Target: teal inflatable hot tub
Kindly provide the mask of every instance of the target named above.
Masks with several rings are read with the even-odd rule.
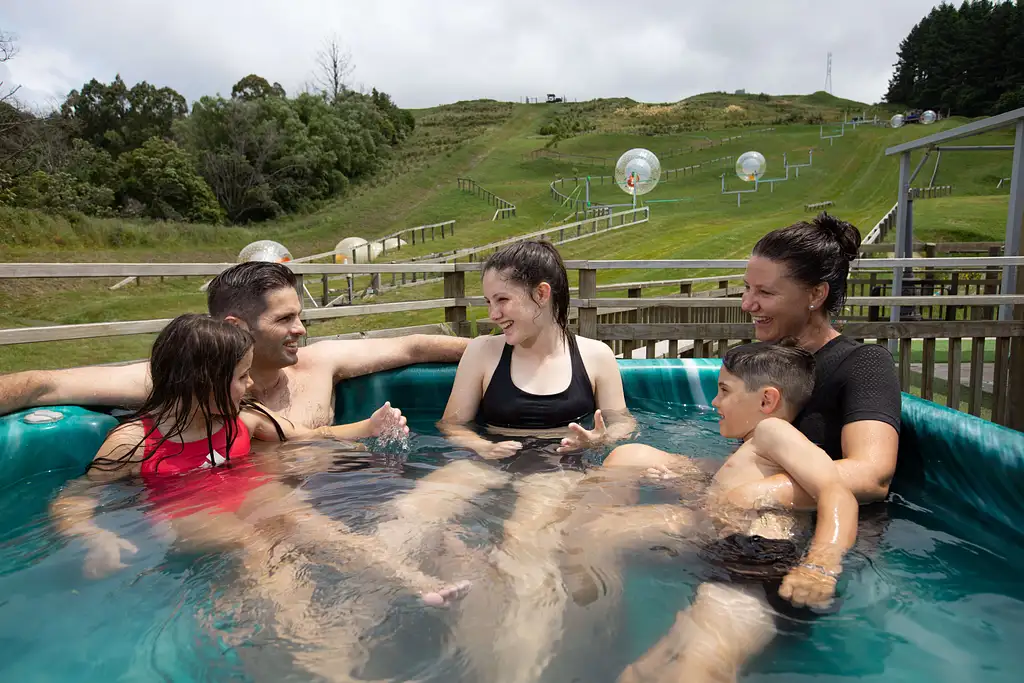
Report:
[[[851,676],[877,681],[1018,680],[1019,643],[1024,636],[1024,592],[1017,579],[1024,555],[1024,434],[904,394],[899,463],[889,503],[861,514],[865,547],[844,576],[841,611],[814,624],[812,636],[781,640],[753,664],[743,680],[845,681]],[[64,481],[80,474],[116,420],[108,411],[64,406],[0,416],[0,513],[5,531],[0,534],[0,569],[0,679],[9,680],[4,667],[20,675],[44,665],[53,667],[50,680],[109,680],[122,674],[132,658],[85,676],[66,647],[43,646],[23,628],[29,596],[60,591],[39,581],[69,582],[70,568],[44,570],[58,543],[47,530],[46,507]],[[431,425],[441,415],[454,378],[455,365],[419,365],[357,378],[337,386],[336,422],[361,420],[388,399],[408,416],[411,425]],[[715,394],[720,360],[620,360],[627,402],[632,410],[670,419],[709,405]],[[592,680],[614,680],[619,667],[654,643],[692,596],[693,581],[676,576],[671,562],[631,569],[626,582],[623,616],[625,640],[613,663]],[[154,627],[144,619],[130,629],[145,636]],[[178,670],[173,680],[212,679]],[[573,657],[592,656],[577,644]],[[34,543],[33,552],[16,552]]]

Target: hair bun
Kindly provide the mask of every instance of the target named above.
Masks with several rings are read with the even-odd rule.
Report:
[[[797,338],[793,336],[787,336],[778,340],[777,345],[784,347],[798,347],[800,346]]]
[[[824,211],[815,218],[814,223],[820,230],[827,234],[834,240],[847,261],[855,260],[858,256],[862,238],[858,229],[850,223],[829,215]]]

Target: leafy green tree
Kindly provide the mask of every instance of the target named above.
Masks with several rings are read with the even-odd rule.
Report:
[[[117,174],[119,179],[118,198],[123,205],[133,200],[145,208],[143,214],[149,217],[169,220],[217,223],[223,221],[223,212],[208,184],[195,170],[193,160],[176,143],[153,136],[140,147],[121,156],[117,163]]]
[[[278,97],[282,98],[286,97],[285,89],[277,82],[272,85],[264,78],[254,74],[251,74],[239,80],[232,88],[231,95],[233,99],[251,100],[267,98],[268,97]]]
[[[169,137],[174,121],[186,116],[188,110],[184,97],[170,88],[158,88],[143,81],[129,89],[118,74],[110,85],[104,84],[94,79],[84,85],[81,90],[73,90],[62,105],[61,112],[65,119],[73,123],[79,136],[94,146],[106,150],[115,156],[138,147],[151,137]]]
[[[1004,111],[1018,101],[1015,92],[1024,85],[1024,3],[973,0],[963,2],[958,8],[948,2],[937,6],[913,28],[899,46],[898,58],[884,101],[923,109],[950,110],[960,115],[973,116],[989,115]]]
[[[37,170],[29,175],[19,178],[14,187],[12,205],[56,213],[78,212],[89,215],[104,216],[113,215],[114,193],[110,188],[96,186],[80,181],[67,172],[59,172],[51,174],[41,170]]]

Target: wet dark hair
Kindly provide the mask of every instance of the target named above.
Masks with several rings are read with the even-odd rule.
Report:
[[[89,466],[104,471],[116,470],[133,461],[134,454],[169,416],[175,417],[172,426],[162,433],[158,446],[171,438],[180,436],[197,409],[206,420],[208,441],[212,459],[215,416],[223,418],[228,452],[237,434],[235,430],[239,411],[231,404],[230,389],[236,367],[253,345],[253,338],[249,332],[226,321],[201,314],[185,314],[175,318],[162,330],[153,344],[150,362],[152,388],[145,402],[126,424],[140,422],[144,416],[152,421],[152,426],[140,442],[115,459],[98,458]],[[284,435],[278,423],[271,418],[282,442]],[[246,402],[247,406],[269,415],[257,405]],[[213,398],[215,411],[211,411],[207,397]],[[150,458],[148,453],[139,462]]]
[[[550,242],[543,240],[526,240],[509,245],[494,253],[484,262],[482,274],[494,269],[510,280],[525,287],[531,292],[543,282],[547,282],[551,288],[552,314],[569,344],[575,344],[575,338],[568,330],[568,315],[570,298],[568,278],[564,263],[558,251]]]
[[[752,255],[762,257],[786,265],[789,276],[809,287],[824,283],[828,284],[828,293],[823,308],[834,315],[841,311],[846,298],[847,280],[851,261],[857,258],[861,239],[858,229],[851,224],[822,212],[810,222],[803,221],[768,233],[759,240],[754,247]]]
[[[266,293],[283,288],[295,288],[298,283],[294,274],[287,266],[281,264],[255,261],[242,263],[231,267],[218,274],[210,283],[207,290],[207,302],[210,315],[220,319],[232,315],[244,321],[253,328],[257,319],[266,309]]]
[[[795,338],[786,337],[776,342],[756,342],[733,347],[723,355],[722,364],[727,371],[744,382],[747,391],[756,391],[768,385],[779,390],[782,399],[794,413],[802,409],[809,399],[814,389],[815,359],[813,354],[799,346]]]

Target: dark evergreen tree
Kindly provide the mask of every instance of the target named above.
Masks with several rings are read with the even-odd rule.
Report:
[[[947,2],[937,6],[910,31],[899,47],[898,59],[884,101],[917,109],[932,109],[967,116],[991,115],[1024,105],[1024,2],[980,0],[962,2],[959,8]]]

